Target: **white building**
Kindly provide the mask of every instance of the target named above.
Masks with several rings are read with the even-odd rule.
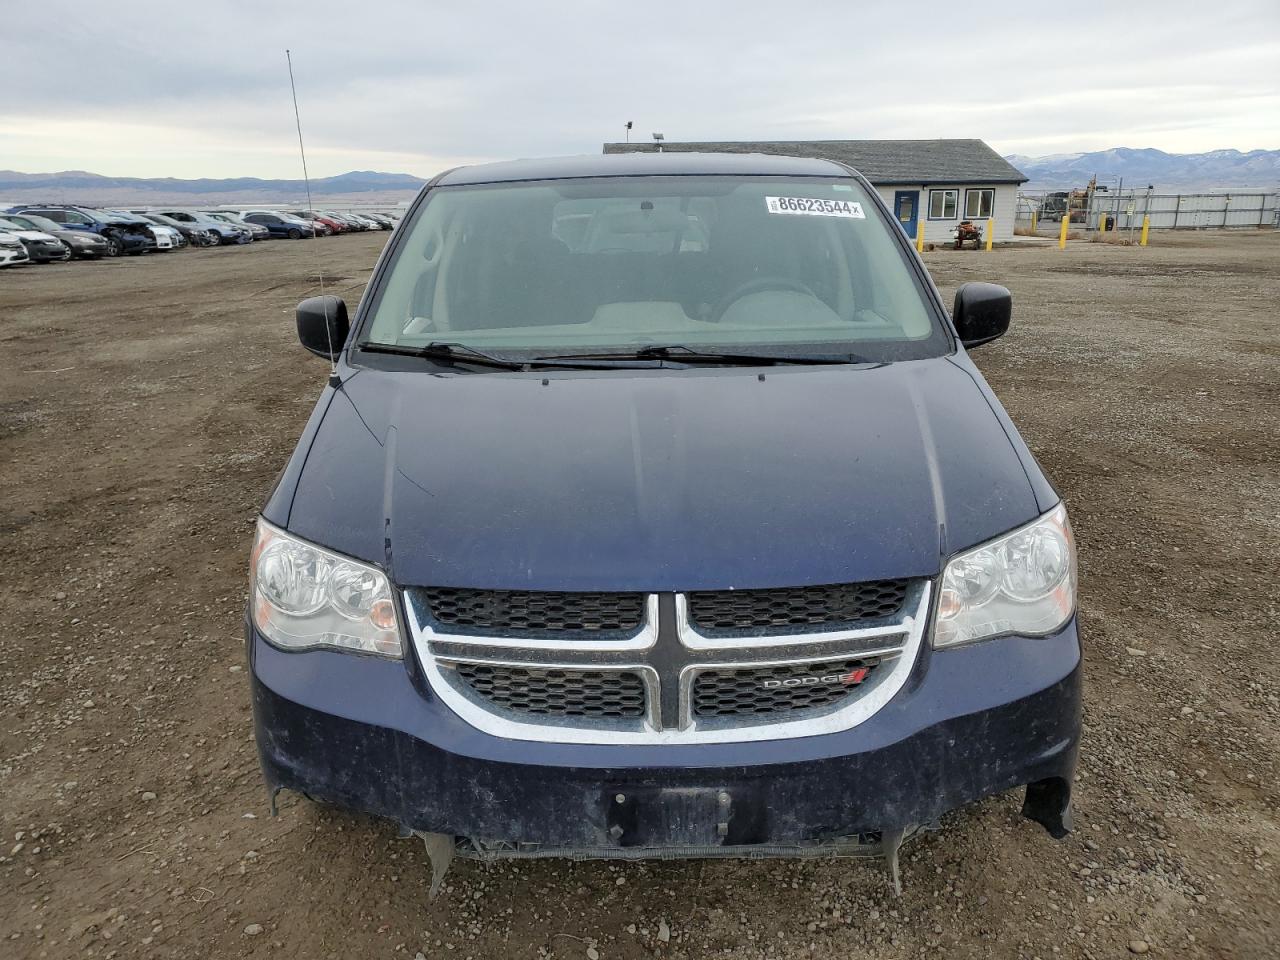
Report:
[[[923,224],[926,241],[942,244],[952,241],[954,228],[964,219],[973,220],[987,233],[986,220],[991,219],[996,243],[1013,237],[1018,187],[1028,179],[980,139],[949,139],[945,140],[851,140],[736,142],[664,142],[663,151],[757,153],[831,159],[855,168],[873,184],[908,236],[914,239]],[[656,150],[652,143],[620,144],[604,144],[604,153]]]

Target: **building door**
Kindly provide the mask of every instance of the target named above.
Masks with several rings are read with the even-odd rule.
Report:
[[[918,222],[919,191],[895,191],[894,211],[895,217],[908,237],[915,239]]]

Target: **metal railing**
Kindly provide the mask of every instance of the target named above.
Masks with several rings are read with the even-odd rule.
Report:
[[[1108,230],[1141,229],[1145,219],[1151,229],[1206,229],[1280,227],[1280,191],[1252,191],[1173,194],[1148,191],[1098,191],[1087,197],[1064,197],[1061,193],[1037,192],[1019,193],[1015,226],[1028,231],[1034,222],[1037,229],[1056,225],[1069,207],[1072,226],[1087,230],[1097,230],[1104,219]]]

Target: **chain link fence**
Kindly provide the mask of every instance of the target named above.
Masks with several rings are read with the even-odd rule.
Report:
[[[1173,194],[1142,190],[1134,191],[1029,191],[1018,194],[1015,230],[1024,234],[1057,235],[1060,222],[1067,216],[1074,230],[1097,231],[1104,222],[1107,230],[1140,230],[1146,217],[1152,230],[1171,229],[1280,228],[1280,190]]]

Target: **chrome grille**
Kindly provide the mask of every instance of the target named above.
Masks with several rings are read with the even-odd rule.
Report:
[[[485,590],[450,588],[425,588],[418,591],[436,623],[451,629],[493,631],[566,633],[573,632],[595,633],[633,631],[641,626],[646,596],[640,593],[573,593]]]
[[[454,668],[459,677],[475,692],[499,709],[537,716],[596,718],[642,718],[646,710],[646,690],[642,679],[637,673],[534,668],[476,663],[459,663]]]
[[[867,719],[888,702],[906,682],[922,643],[932,584],[924,579],[784,590],[646,594],[569,594],[412,588],[405,591],[406,610],[415,651],[432,688],[443,704],[477,729],[503,738],[570,743],[705,743],[808,736],[848,729]],[[846,683],[840,677],[864,668],[866,672]]]
[[[852,625],[863,621],[898,615],[902,608],[912,581],[903,579],[846,584],[779,589],[708,591],[691,592],[687,596],[690,623],[708,636],[725,631],[743,631],[790,627]]]
[[[707,669],[697,673],[693,681],[692,708],[695,717],[760,717],[827,707],[859,694],[862,684],[870,680],[879,663],[872,659],[846,658],[824,662],[775,664],[756,667]]]

